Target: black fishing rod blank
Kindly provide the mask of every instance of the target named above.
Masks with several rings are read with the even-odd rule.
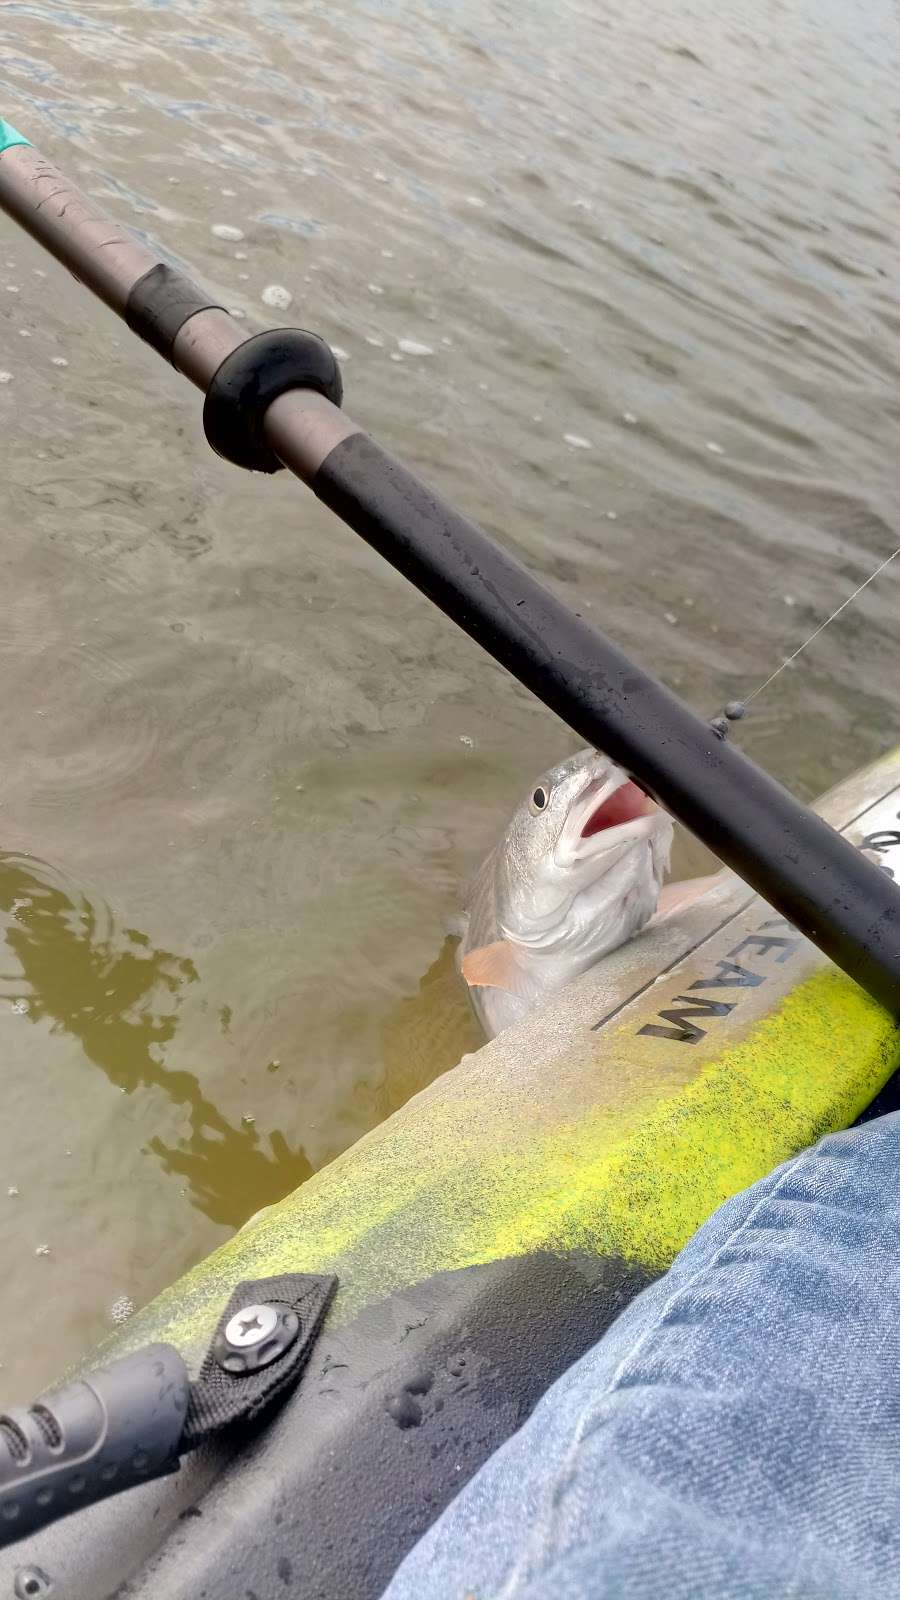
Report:
[[[548,590],[516,559],[407,470],[341,411],[341,378],[335,359],[322,340],[296,329],[251,335],[208,294],[110,218],[38,152],[0,121],[0,206],[205,394],[204,425],[214,449],[239,465],[263,472],[287,466],[328,506],[585,740],[605,752],[829,957],[894,1014],[900,1014],[900,892],[883,872]]]

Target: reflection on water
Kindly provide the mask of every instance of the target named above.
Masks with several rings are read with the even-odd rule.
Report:
[[[87,1058],[124,1091],[155,1087],[188,1114],[190,1134],[173,1146],[154,1136],[147,1143],[167,1172],[180,1175],[189,1185],[192,1203],[214,1222],[238,1227],[252,1212],[282,1197],[310,1174],[310,1164],[302,1149],[292,1149],[282,1132],[271,1133],[267,1152],[254,1126],[233,1126],[203,1094],[197,1078],[187,1071],[166,1069],[165,1053],[175,1034],[182,990],[200,980],[193,960],[153,947],[147,937],[134,928],[118,929],[106,907],[90,903],[45,863],[0,852],[0,911],[6,913],[5,943],[19,967],[0,974],[0,988],[16,1009],[38,1022],[44,1019],[78,1039]]]
[[[420,980],[415,994],[400,1000],[384,1019],[381,1026],[381,1048],[384,1076],[378,1091],[376,1104],[381,1118],[388,1116],[439,1075],[453,1067],[466,1054],[479,1048],[484,1038],[457,970],[455,956],[459,939],[447,936],[438,956]]]

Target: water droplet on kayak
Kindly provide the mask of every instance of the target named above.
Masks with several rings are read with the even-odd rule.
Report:
[[[434,1381],[434,1374],[432,1370],[427,1368],[423,1368],[416,1371],[403,1385],[404,1391],[411,1395],[426,1395],[430,1390]]]
[[[411,1395],[404,1393],[388,1397],[386,1404],[387,1413],[397,1425],[402,1430],[417,1426],[422,1422],[422,1406]]]

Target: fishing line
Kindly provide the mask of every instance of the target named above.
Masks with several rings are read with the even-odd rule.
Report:
[[[900,555],[900,546],[886,558],[873,571],[788,657],[784,659],[768,678],[741,701],[732,702],[724,709],[724,716],[713,719],[711,726],[724,737],[727,733],[728,722],[739,720],[745,713],[749,704],[766,690],[784,669],[791,665],[807,648],[863,591],[872,582]]]

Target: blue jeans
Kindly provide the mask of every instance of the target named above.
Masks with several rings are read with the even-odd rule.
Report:
[[[404,1561],[384,1600],[702,1600],[825,1600],[889,1600],[900,1595],[900,1112],[821,1141],[721,1208],[683,1251],[668,1273],[628,1307],[604,1338],[550,1389],[525,1425],[490,1459]]]

